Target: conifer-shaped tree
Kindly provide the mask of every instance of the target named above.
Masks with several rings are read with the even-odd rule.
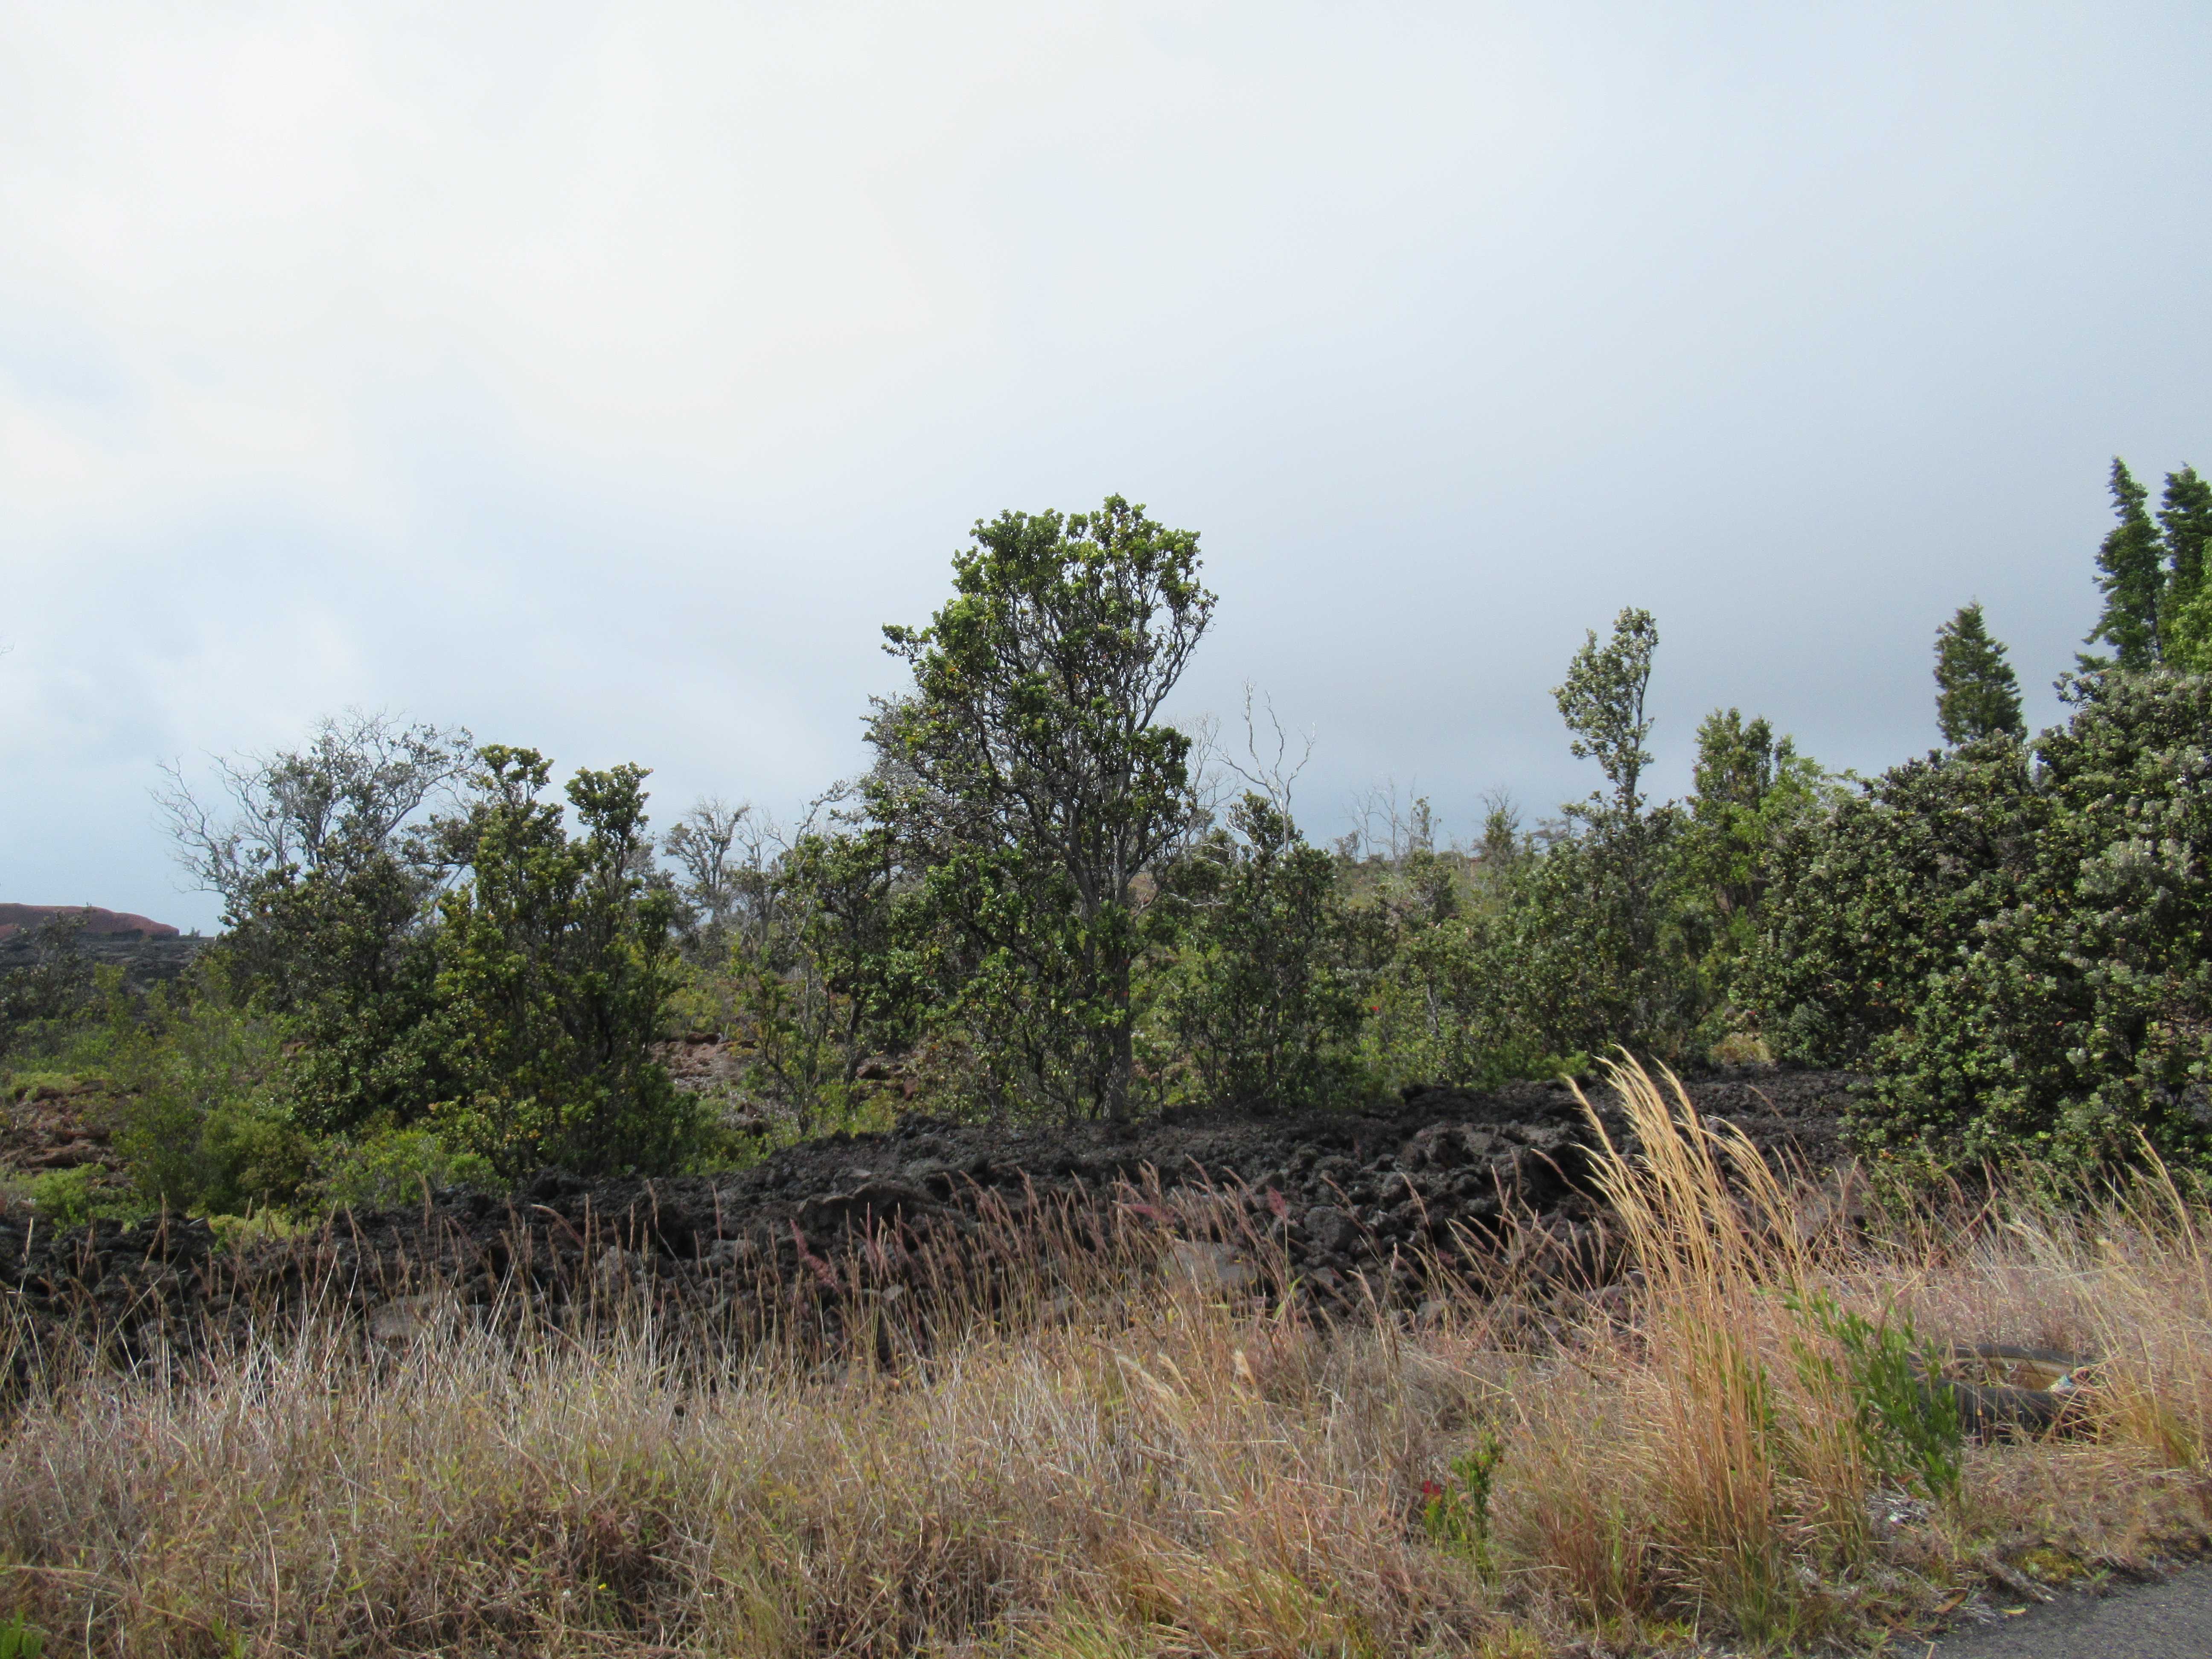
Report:
[[[2080,659],[2084,671],[2115,666],[2136,672],[2158,665],[2161,659],[2160,629],[2160,603],[2166,580],[2166,550],[2158,525],[2147,508],[2148,491],[2136,481],[2123,460],[2114,458],[2109,484],[2119,521],[2101,544],[2097,557],[2099,588],[2106,601],[2101,616],[2084,643],[2106,642],[2114,649],[2112,658],[2082,656]]]
[[[1938,688],[1937,716],[1946,743],[1958,744],[1991,736],[2024,737],[2025,731],[2016,676],[2007,659],[2006,647],[1989,635],[1978,601],[1963,606],[1937,630],[1935,676]]]
[[[2187,465],[2166,477],[2159,518],[2165,546],[2167,576],[2160,634],[2163,659],[2169,665],[2196,672],[2212,671],[2212,594],[2205,580],[2208,554],[2212,554],[2212,484]]]

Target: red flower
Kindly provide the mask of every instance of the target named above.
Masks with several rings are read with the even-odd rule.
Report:
[[[1444,1488],[1438,1483],[1432,1480],[1425,1480],[1421,1486],[1421,1493],[1425,1499],[1441,1499],[1444,1495]]]

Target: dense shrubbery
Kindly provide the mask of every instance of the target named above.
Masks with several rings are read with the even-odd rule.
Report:
[[[533,751],[490,745],[482,750],[477,799],[447,836],[471,877],[440,898],[434,936],[441,1028],[461,1086],[453,1098],[430,1108],[449,1141],[487,1157],[503,1175],[516,1176],[549,1163],[596,1169],[671,1169],[690,1151],[696,1124],[663,1066],[650,1058],[674,988],[672,896],[636,872],[651,849],[645,831],[643,771],[631,766],[576,773],[565,790],[583,836],[570,837],[561,806],[541,799],[550,763]]]
[[[13,1051],[33,1046],[43,1033],[66,1024],[92,1000],[94,986],[94,971],[76,947],[83,918],[64,912],[44,920],[32,931],[30,959],[0,975],[0,1061]]]
[[[1866,1065],[1877,1076],[1881,1107],[1867,1127],[1886,1139],[1932,1134],[1974,1157],[2034,1156],[2075,1165],[2134,1154],[2138,1131],[2163,1152],[2201,1158],[2212,1146],[2212,967],[2205,932],[2212,910],[2212,678],[2162,672],[2088,679],[2072,720],[2027,748],[1998,738],[1902,766],[1785,844],[1759,963],[1759,1000],[1789,1052],[1818,1062]]]
[[[1339,872],[1330,854],[1304,843],[1285,810],[1260,794],[1248,793],[1229,811],[1226,824],[1203,836],[1162,872],[1158,932],[1172,941],[1160,979],[1158,1034],[1164,1071],[1178,1077],[1199,1099],[1249,1109],[1323,1103],[1357,1094],[1360,1081],[1352,1048],[1361,1024],[1362,957],[1368,953],[1358,919],[1339,897]]]
[[[37,1085],[99,1079],[101,1097],[118,1115],[107,1127],[134,1179],[129,1190],[91,1185],[91,1170],[61,1170],[40,1178],[46,1207],[111,1212],[173,1205],[232,1214],[294,1199],[310,1176],[314,1143],[294,1119],[281,1086],[284,1023],[233,994],[216,960],[206,960],[186,979],[134,997],[112,967],[82,976],[82,992],[63,1012],[14,1033],[13,1073]]]
[[[1846,788],[1759,719],[1717,709],[1698,728],[1693,793],[1661,804],[1644,793],[1656,626],[1632,608],[1576,654],[1556,695],[1574,753],[1595,763],[1605,786],[1531,835],[1501,797],[1474,848],[1441,847],[1425,802],[1376,848],[1356,836],[1327,850],[1300,836],[1282,772],[1217,767],[1160,713],[1212,614],[1193,536],[1114,497],[1096,514],[1003,514],[955,562],[955,594],[924,629],[886,630],[913,683],[872,714],[873,768],[786,836],[748,810],[702,801],[653,847],[639,769],[578,772],[556,805],[542,756],[377,719],[325,723],[304,750],[225,768],[234,812],[212,813],[180,785],[167,803],[196,872],[225,898],[229,930],[188,984],[137,1004],[77,963],[64,927],[0,982],[0,1058],[108,1077],[141,1201],[216,1210],[389,1199],[425,1182],[514,1177],[544,1163],[662,1170],[864,1120],[893,1098],[937,1111],[1107,1116],[1193,1103],[1261,1109],[1358,1102],[1417,1082],[1477,1085],[1575,1069],[1617,1045],[1682,1065],[1775,1055],[1872,1073],[1871,1139],[2081,1167],[2153,1146],[2191,1159],[2212,1154],[2212,998],[2203,935],[2212,893],[2212,680],[2198,676],[2212,496],[2191,471],[2171,476],[2161,513],[2116,468],[2120,525],[2098,556],[2113,659],[2085,667],[2070,722],[2027,744],[2013,670],[1973,605],[1937,635],[1938,720],[1955,746]],[[688,1029],[736,1040],[743,1073],[719,1100],[678,1091],[653,1045]],[[1218,805],[1227,771],[1250,787]]]
[[[534,753],[359,720],[325,725],[307,750],[227,769],[238,811],[222,819],[185,794],[171,799],[195,868],[225,897],[228,930],[181,981],[141,997],[127,994],[117,972],[89,976],[70,961],[65,939],[5,986],[15,1059],[74,1079],[94,1080],[139,1204],[216,1213],[388,1198],[426,1180],[511,1178],[550,1162],[605,1170],[674,1168],[700,1148],[701,1113],[652,1056],[677,987],[672,896],[647,871],[641,771],[578,772],[566,791],[580,834],[572,835],[561,806],[541,800],[550,764]],[[452,811],[414,818],[450,785]]]
[[[1424,802],[1384,850],[1315,848],[1297,832],[1279,776],[1216,813],[1174,744],[1144,735],[1164,678],[1139,696],[1098,695],[1121,723],[1099,720],[1082,756],[1058,710],[1072,674],[1041,650],[1033,672],[1052,684],[1004,694],[1007,712],[927,714],[966,733],[957,765],[923,757],[915,735],[931,692],[886,705],[878,725],[878,767],[846,813],[757,866],[762,939],[738,954],[775,963],[771,984],[738,973],[726,1006],[758,1034],[762,1084],[799,1101],[769,1051],[793,1046],[776,998],[823,1009],[800,1052],[848,1079],[872,1053],[899,1054],[939,1107],[1064,1113],[1200,1103],[1273,1109],[1364,1099],[1414,1082],[1486,1083],[1575,1068],[1613,1042],[1689,1063],[1713,1051],[1756,1053],[1734,986],[1766,884],[1765,854],[1786,827],[1821,807],[1831,787],[1763,721],[1717,712],[1699,732],[1698,791],[1688,802],[1654,805],[1643,797],[1644,696],[1657,630],[1633,611],[1576,657],[1559,697],[1576,742],[1610,783],[1540,837],[1525,835],[1503,800],[1475,850],[1439,848]],[[1027,720],[1054,735],[1035,752],[988,734]],[[1054,556],[1097,577],[1097,551],[1080,540]],[[1148,859],[1118,852],[1113,836],[1139,825]],[[1034,569],[1010,609],[1042,605]],[[966,567],[971,585],[998,580],[986,560]],[[1129,1077],[1115,1084],[1110,1060],[1126,1042]],[[838,917],[836,950],[815,932],[825,915]],[[697,878],[685,895],[700,915],[712,908]],[[1126,594],[1147,580],[1141,571],[1105,584]]]

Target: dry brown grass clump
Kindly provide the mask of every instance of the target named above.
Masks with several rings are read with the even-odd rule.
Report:
[[[825,1354],[794,1340],[710,1350],[639,1316],[592,1334],[473,1326],[376,1353],[353,1330],[311,1325],[166,1376],[86,1370],[15,1407],[0,1443],[0,1608],[99,1654],[545,1653],[1539,1654],[1599,1638],[1620,1647],[1802,1645],[1911,1619],[1990,1585],[2008,1598],[2084,1571],[2127,1569],[2203,1539],[2212,1414],[2212,1297],[2201,1204],[2159,1178],[2076,1213],[2027,1201],[1902,1220],[1778,1177],[1638,1072],[1626,1073],[1641,1150],[1601,1164],[1635,1273],[1603,1292],[1469,1286],[1418,1322],[1382,1310],[1325,1328],[1287,1301],[1238,1298],[1204,1274],[1073,1273],[1074,1291],[982,1310],[924,1349]],[[1966,1448],[1956,1490],[1901,1477],[1837,1319],[2099,1354],[2078,1423],[2087,1433]]]

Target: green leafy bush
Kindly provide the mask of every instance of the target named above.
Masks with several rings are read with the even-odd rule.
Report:
[[[83,916],[63,912],[40,921],[33,929],[32,960],[0,972],[0,1058],[38,1046],[40,1037],[82,1012],[94,1001],[96,985],[94,971],[79,950],[78,938],[83,925]]]
[[[1207,627],[1215,598],[1199,581],[1198,536],[1152,521],[1142,507],[1110,495],[1096,514],[1010,513],[975,526],[975,548],[954,557],[954,594],[924,629],[886,628],[886,647],[913,671],[911,690],[879,706],[870,735],[878,759],[864,790],[870,817],[907,849],[921,904],[939,938],[935,958],[948,1010],[970,1039],[975,1097],[1001,1109],[1121,1118],[1133,1109],[1146,943],[1139,880],[1176,847],[1199,815],[1188,735],[1159,720],[1160,710]]]
[[[98,1170],[89,1165],[46,1171],[25,1182],[25,1195],[39,1214],[54,1226],[65,1228],[82,1225],[97,1217],[130,1215],[137,1208],[100,1184]]]
[[[147,1205],[201,1213],[232,1213],[294,1201],[309,1171],[313,1142],[292,1118],[283,1090],[285,1027],[278,1018],[237,1005],[213,965],[152,994],[142,1008],[112,1010],[106,1030],[106,1073],[117,1092],[118,1121],[113,1141]]]
[[[459,1091],[452,1039],[436,986],[439,937],[428,904],[434,886],[428,871],[384,848],[371,848],[302,872],[283,865],[258,877],[244,888],[243,908],[217,949],[234,983],[264,1008],[287,1017],[298,1042],[286,1081],[293,1113],[301,1126],[317,1135],[347,1134],[370,1124],[411,1121]]]
[[[1199,1098],[1212,1103],[1259,1109],[1307,1106],[1348,1097],[1359,1089],[1353,1046],[1363,1013],[1354,921],[1343,903],[1334,859],[1304,842],[1287,812],[1262,796],[1247,793],[1231,811],[1228,821],[1164,873],[1159,920],[1176,927],[1179,950],[1162,997],[1163,1020],[1176,1057],[1188,1066]]]
[[[431,1129],[419,1127],[391,1129],[358,1141],[333,1143],[319,1150],[320,1171],[314,1188],[318,1196],[331,1208],[377,1209],[398,1206],[419,1199],[425,1190],[465,1185],[491,1189],[500,1184],[495,1166],[479,1154],[451,1149]]]
[[[94,994],[40,1034],[40,1070],[11,1073],[15,1087],[63,1082],[106,1123],[131,1182],[132,1196],[100,1192],[90,1170],[33,1182],[42,1207],[80,1218],[167,1208],[218,1213],[293,1201],[307,1171],[311,1141],[292,1120],[284,1090],[286,1028],[282,1018],[242,1006],[219,958],[210,955],[179,980],[140,996],[126,989],[119,969],[102,968],[93,975]]]
[[[1826,1291],[1787,1299],[1790,1309],[1841,1350],[1842,1362],[1808,1344],[1798,1346],[1796,1363],[1809,1383],[1844,1380],[1854,1412],[1852,1431],[1868,1467],[1881,1480],[1901,1485],[1917,1480],[1930,1497],[1947,1503],[1956,1498],[1961,1477],[1964,1429],[1955,1395],[1921,1358],[1922,1340],[1908,1317],[1895,1312],[1878,1324],[1839,1306]]]
[[[1449,1482],[1424,1481],[1422,1519],[1424,1532],[1437,1547],[1465,1558],[1485,1575],[1491,1571],[1492,1499],[1505,1449],[1504,1442],[1493,1431],[1486,1431],[1470,1449],[1450,1462],[1451,1479]]]
[[[1479,1087],[1577,1069],[1573,1061],[1553,1055],[1515,1018],[1514,979],[1498,971],[1507,955],[1508,927],[1498,916],[1485,911],[1395,927],[1386,963],[1371,976],[1363,1045],[1370,1072],[1392,1084],[1442,1082]]]
[[[678,1168],[694,1144],[699,1115],[652,1054],[676,986],[672,895],[638,873],[649,852],[640,768],[578,771],[565,790],[583,834],[569,836],[560,805],[541,799],[552,763],[534,751],[495,744],[482,749],[477,804],[451,838],[471,878],[441,900],[436,988],[462,1092],[439,1114],[441,1137],[481,1156],[507,1177],[549,1163],[594,1171]]]
[[[2031,1156],[2048,1165],[2079,1169],[2136,1154],[2141,1134],[2163,1154],[2195,1159],[2212,1152],[2212,966],[2205,917],[2212,915],[2212,679],[2171,673],[2112,674],[2082,682],[2083,700],[2066,726],[2043,734],[2033,751],[1997,738],[1898,767],[1785,843],[1751,980],[1769,1035],[1784,1052],[1816,1063],[1865,1066],[1877,1078],[1875,1103],[1862,1126],[1876,1141],[1930,1139],[1973,1159]]]
[[[1777,842],[1822,810],[1833,787],[1819,768],[1762,720],[1717,709],[1698,728],[1695,793],[1685,802],[1650,805],[1640,789],[1650,722],[1643,706],[1657,632],[1648,613],[1624,611],[1607,643],[1591,635],[1556,695],[1577,755],[1597,761],[1611,788],[1565,808],[1565,818],[1540,842],[1521,836],[1509,809],[1494,810],[1472,879],[1455,885],[1418,879],[1440,857],[1422,842],[1405,855],[1402,886],[1427,893],[1430,903],[1378,903],[1391,939],[1386,968],[1374,978],[1367,1043],[1379,1073],[1396,1079],[1492,1085],[1512,1078],[1571,1072],[1616,1043],[1675,1063],[1694,1063],[1743,1040],[1749,1020],[1739,981],[1773,882],[1769,857]]]

